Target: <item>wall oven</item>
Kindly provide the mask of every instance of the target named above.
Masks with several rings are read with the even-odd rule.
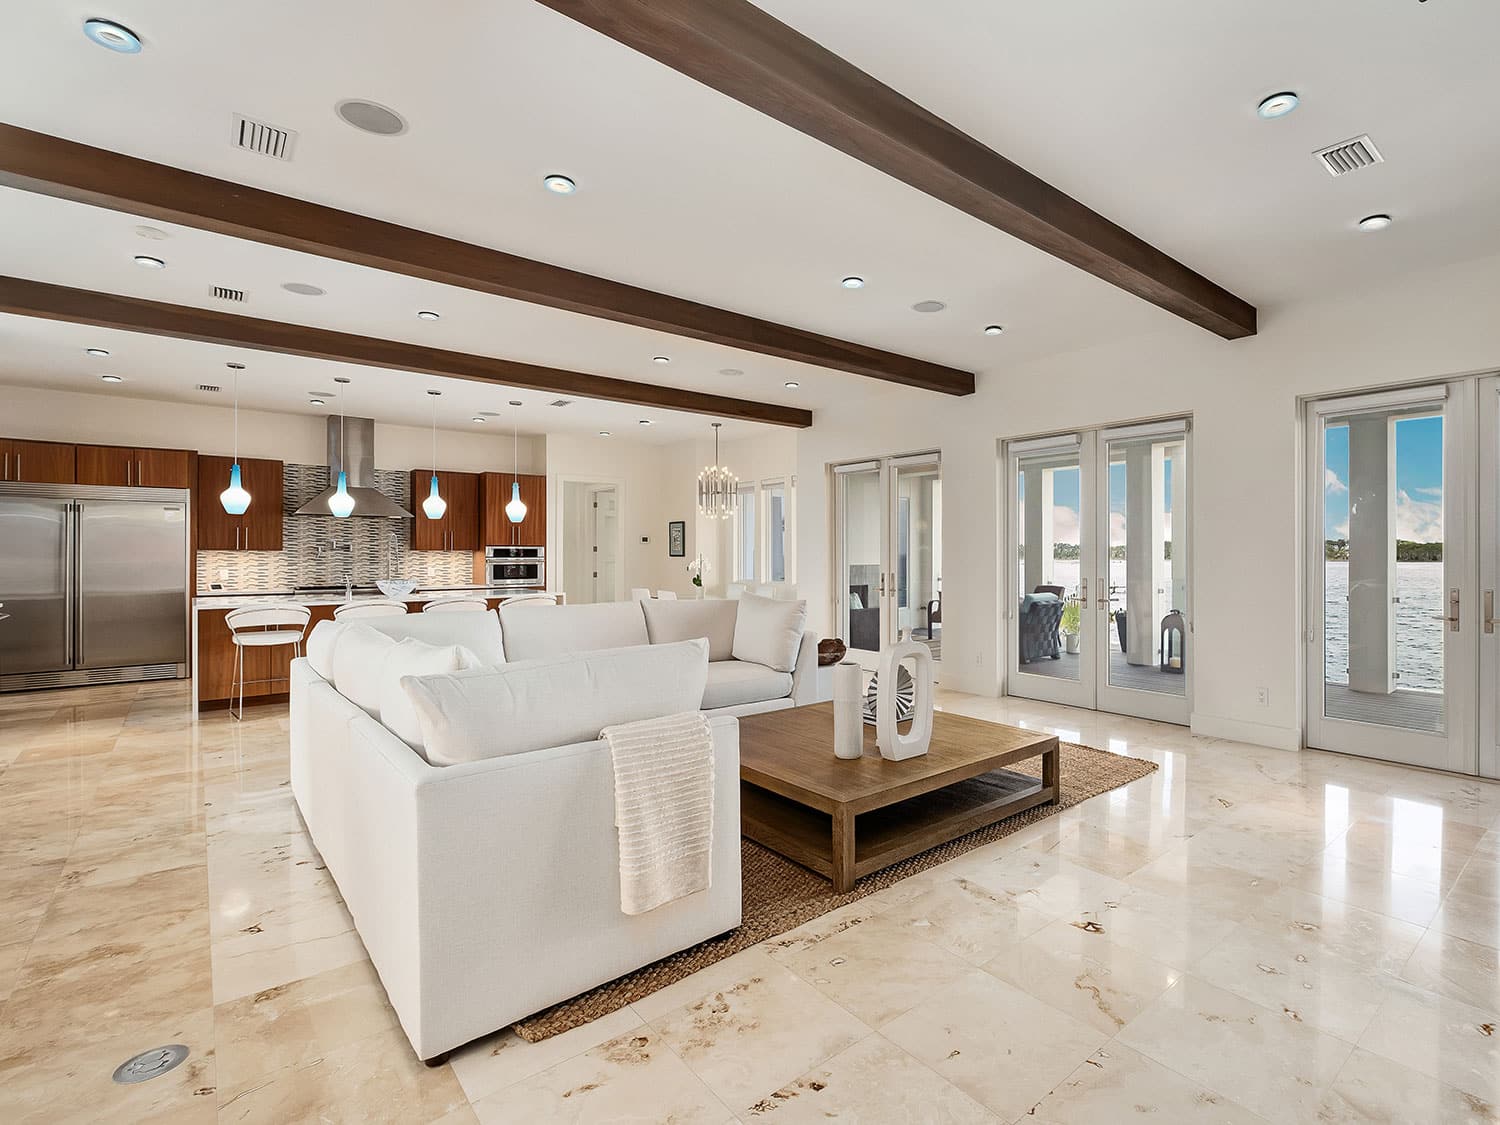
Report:
[[[514,589],[531,588],[544,588],[546,584],[545,563],[545,549],[541,547],[509,546],[491,546],[486,548],[486,584],[491,587]]]

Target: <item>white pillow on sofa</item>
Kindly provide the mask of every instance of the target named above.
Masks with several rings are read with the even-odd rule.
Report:
[[[765,665],[779,672],[792,672],[795,668],[798,651],[805,628],[807,614],[805,601],[786,601],[760,597],[747,591],[739,598],[732,653],[735,659]]]
[[[386,657],[398,644],[392,637],[364,625],[347,623],[337,633],[337,641],[332,654],[333,683],[337,691],[374,718],[379,718],[380,707],[381,673]]]
[[[700,710],[707,672],[708,642],[700,640],[606,650],[509,663],[498,668],[406,678],[401,681],[421,727],[425,756],[433,765],[448,765],[591,741],[608,725]]]
[[[318,622],[306,639],[306,657],[313,670],[326,681],[333,682],[334,653],[342,633],[350,627],[369,628],[396,639],[412,637],[433,645],[462,645],[487,666],[496,666],[506,659],[498,616],[492,612],[470,614],[428,614],[416,613],[341,622],[330,620]]]
[[[411,703],[400,682],[405,677],[441,674],[483,667],[480,659],[463,645],[433,645],[414,638],[399,640],[388,652],[381,667],[379,682],[379,722],[419,753],[423,750],[422,729]]]

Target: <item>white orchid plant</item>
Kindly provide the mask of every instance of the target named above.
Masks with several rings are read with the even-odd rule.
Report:
[[[700,552],[685,568],[692,577],[692,584],[700,589],[704,587],[703,576],[711,570],[711,566]]]

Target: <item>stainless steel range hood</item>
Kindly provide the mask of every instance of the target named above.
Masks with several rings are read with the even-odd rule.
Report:
[[[411,514],[375,488],[374,435],[374,419],[332,416],[327,419],[327,457],[330,473],[330,486],[297,509],[295,515],[331,516],[327,502],[337,489],[337,480],[341,467],[346,471],[348,492],[355,501],[353,517],[411,518]]]

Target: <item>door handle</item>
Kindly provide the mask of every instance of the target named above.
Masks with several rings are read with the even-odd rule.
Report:
[[[18,482],[23,480],[21,464],[21,453],[18,451],[15,456],[16,460],[15,479]]]
[[[1484,591],[1483,604],[1484,619],[1483,626],[1485,634],[1493,634],[1495,628],[1494,607],[1494,597],[1495,593],[1493,589]]]
[[[1448,625],[1451,632],[1459,632],[1461,623],[1460,618],[1460,588],[1450,588],[1448,598],[1449,614],[1443,619]]]
[[[136,465],[137,470],[136,475],[137,486],[143,484],[143,463],[141,460],[137,460]]]
[[[4,455],[4,466],[3,475],[0,475],[0,480],[9,480],[9,465],[10,455],[8,451]]]

